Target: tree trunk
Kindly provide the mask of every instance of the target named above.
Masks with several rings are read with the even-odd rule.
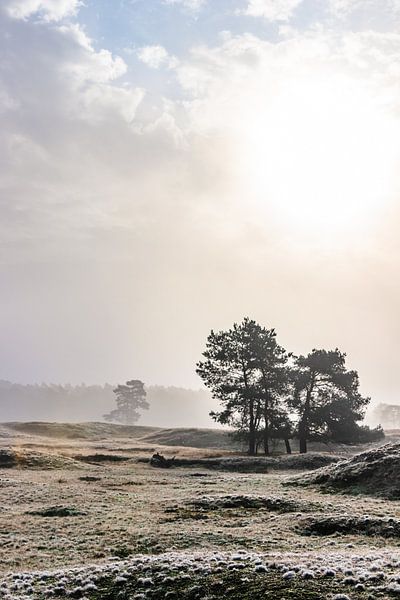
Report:
[[[269,401],[268,393],[268,391],[264,402],[264,440],[263,438],[264,444],[264,453],[265,455],[269,455],[270,451],[269,450],[269,421],[268,416],[269,404],[268,399]]]
[[[307,453],[307,441],[306,437],[304,433],[299,433],[299,451],[302,455],[302,453]]]
[[[264,445],[264,453],[265,455],[269,455],[270,454],[269,445],[269,427],[268,420],[267,416],[265,416],[265,420],[264,437],[264,441],[263,439]]]
[[[284,440],[287,454],[291,454],[292,452],[289,439],[285,438]]]
[[[256,453],[256,439],[255,430],[250,430],[249,433],[249,443],[248,454],[252,456],[254,456]]]
[[[307,443],[309,431],[309,422],[311,402],[311,398],[313,386],[313,381],[306,394],[306,398],[304,406],[304,410],[302,418],[300,422],[299,429],[299,453],[307,453]]]
[[[249,455],[255,455],[257,447],[256,432],[255,424],[254,405],[254,400],[250,398],[249,411],[250,420],[249,425],[249,452],[248,450]],[[246,384],[247,386],[247,381]]]

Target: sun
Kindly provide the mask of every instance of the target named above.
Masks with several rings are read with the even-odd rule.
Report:
[[[311,76],[291,79],[272,92],[270,97],[242,121],[239,169],[244,184],[260,210],[268,212],[292,227],[329,233],[341,230],[350,231],[373,221],[378,211],[390,201],[397,188],[397,173],[400,155],[399,125],[395,116],[364,83],[339,74],[330,78]]]

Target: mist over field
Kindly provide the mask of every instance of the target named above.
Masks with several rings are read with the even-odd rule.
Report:
[[[103,415],[111,411],[115,402],[114,387],[108,384],[102,386],[87,386],[83,384],[79,386],[63,385],[28,385],[15,384],[5,381],[0,381],[0,393],[1,421],[52,421],[67,422],[104,421]],[[215,422],[209,417],[209,413],[216,405],[207,391],[186,389],[174,387],[151,386],[146,389],[150,407],[142,416],[138,423],[158,427],[215,427]]]

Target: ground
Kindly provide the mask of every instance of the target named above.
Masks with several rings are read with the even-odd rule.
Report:
[[[274,468],[267,464],[268,472],[242,472],[207,468],[204,464],[160,470],[136,459],[147,459],[156,448],[168,456],[175,454],[182,459],[221,457],[220,450],[144,445],[142,440],[132,438],[72,439],[51,439],[5,428],[0,441],[3,448],[12,448],[20,460],[19,466],[0,469],[1,510],[0,515],[0,567],[2,574],[0,597],[9,600],[19,598],[71,597],[92,599],[225,598],[243,600],[256,597],[285,599],[304,598],[390,598],[400,596],[400,502],[364,495],[358,496],[324,492],[314,487],[303,488],[287,484],[300,470]],[[44,456],[43,463],[23,461],[30,453]],[[60,469],[59,456],[68,458]]]

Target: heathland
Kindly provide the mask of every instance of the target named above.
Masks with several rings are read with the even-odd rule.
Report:
[[[400,595],[400,503],[397,489],[400,471],[399,450],[396,431],[386,436],[385,445],[359,448],[340,446],[311,447],[310,455],[247,457],[240,454],[226,431],[214,430],[195,430],[125,427],[100,423],[66,424],[32,423],[7,423],[0,427],[1,509],[0,516],[1,597],[6,599],[85,598],[89,600],[112,599],[230,599],[271,598],[282,599],[329,598],[391,598]],[[171,469],[151,467],[150,458],[156,451],[169,458],[176,457]]]

